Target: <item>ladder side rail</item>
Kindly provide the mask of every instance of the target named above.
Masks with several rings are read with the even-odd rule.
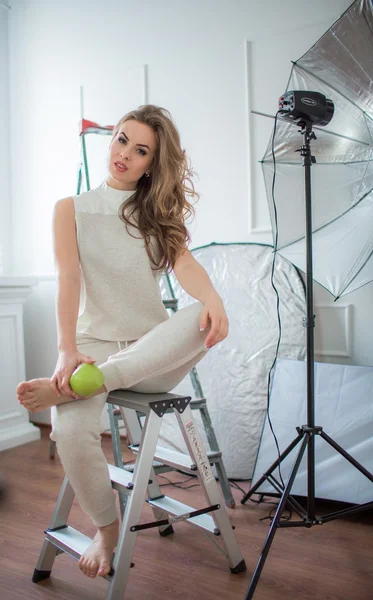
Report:
[[[131,527],[139,524],[143,508],[143,504],[148,486],[153,462],[153,458],[161,426],[162,420],[152,409],[147,415],[142,434],[139,452],[135,465],[133,476],[133,488],[130,496],[127,502],[126,508],[113,563],[114,575],[109,584],[109,588],[106,596],[106,600],[117,600],[123,597],[127,585],[131,561],[137,537],[137,532],[132,532]]]
[[[229,564],[231,569],[241,568],[244,563],[242,555],[233,531],[233,529],[224,504],[222,495],[211,469],[209,461],[192,413],[190,406],[188,405],[183,413],[179,413],[176,409],[174,411],[178,421],[186,444],[190,454],[194,459],[197,469],[197,474],[206,498],[210,505],[220,505],[219,509],[211,513],[211,515],[221,535],[221,539],[224,544]]]
[[[82,180],[82,163],[80,163],[78,171],[77,189],[76,195],[79,195],[81,190]]]
[[[119,427],[117,421],[116,417],[114,415],[114,405],[107,403],[107,411],[109,416],[109,420],[111,432],[112,444],[114,460],[115,465],[120,468],[124,466],[122,453],[121,448],[121,443]]]
[[[150,479],[151,483],[149,483],[148,488],[148,500],[154,500],[165,497],[159,486],[159,485],[154,467],[152,467],[150,475]],[[150,504],[154,517],[156,521],[161,521],[168,518],[168,513],[162,509],[158,507],[154,506]],[[174,533],[172,525],[166,524],[158,527],[159,534],[164,537],[170,534]]]
[[[235,508],[236,504],[234,499],[232,493],[224,463],[222,457],[214,463],[217,474],[227,506],[231,508]],[[207,406],[201,406],[199,409],[210,448],[214,451],[220,451],[215,432],[210,417]]]
[[[75,495],[67,477],[65,476],[61,487],[55,507],[50,520],[48,529],[54,529],[66,526]],[[44,578],[43,573],[51,572],[55,558],[56,558],[58,551],[57,547],[49,541],[45,539],[34,573],[33,581],[36,582]]]
[[[67,476],[65,476],[58,496],[57,500],[49,525],[49,529],[53,529],[59,527],[61,527],[67,524],[67,520],[74,500],[75,494],[68,480]]]
[[[111,403],[107,403],[107,409],[109,417],[112,445],[115,466],[122,469],[124,468],[123,458],[121,444],[120,433],[119,429],[118,422],[114,415],[114,407]],[[121,515],[122,520],[123,520],[125,508],[127,501],[127,495],[118,490],[119,499],[119,503]]]
[[[130,445],[139,445],[141,440],[142,432],[142,428],[139,419],[137,411],[135,409],[119,406],[120,413],[125,426],[128,440],[130,443]]]
[[[141,428],[139,413],[133,409],[131,409],[124,407],[120,407],[121,416],[126,428],[127,436],[131,445],[139,445],[140,443],[143,429]],[[152,467],[150,475],[150,481],[153,482],[148,484],[148,495],[150,499],[157,499],[163,496],[163,495],[159,486],[154,467]],[[167,513],[160,509],[151,505],[155,520],[159,521],[167,517]],[[169,534],[172,532],[170,527],[166,525],[158,527],[160,535],[165,535],[167,529]]]
[[[90,191],[90,182],[88,166],[87,152],[86,148],[85,135],[84,133],[81,134],[82,146],[82,151],[84,170],[85,175],[86,191]]]

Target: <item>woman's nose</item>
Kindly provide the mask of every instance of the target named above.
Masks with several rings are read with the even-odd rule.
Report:
[[[122,148],[120,152],[120,156],[124,159],[128,159],[130,156],[130,152],[128,148],[129,147],[124,147],[126,148]]]

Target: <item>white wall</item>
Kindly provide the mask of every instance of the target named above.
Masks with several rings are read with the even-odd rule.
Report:
[[[268,212],[262,177],[258,163],[265,151],[272,127],[271,120],[248,115],[248,108],[274,114],[279,97],[286,87],[292,61],[302,55],[350,4],[349,0],[291,0],[277,1],[237,0],[229,5],[224,0],[169,0],[132,2],[73,0],[16,0],[10,15],[10,100],[11,168],[13,222],[11,255],[13,272],[42,275],[40,284],[25,307],[27,367],[28,377],[50,376],[56,360],[55,344],[53,264],[50,224],[53,205],[58,198],[74,193],[79,153],[77,126],[80,116],[79,87],[82,83],[92,90],[88,103],[108,92],[117,99],[123,97],[123,114],[127,109],[130,92],[170,110],[180,130],[182,142],[198,175],[195,185],[201,196],[192,230],[192,247],[213,242],[257,241],[271,243]],[[338,302],[338,311],[331,311],[332,297],[316,285],[316,304],[327,305],[321,310],[317,334],[318,357],[324,360],[360,364],[372,364],[373,343],[368,334],[372,329],[372,284]],[[131,73],[144,72],[144,65],[148,65],[142,85],[133,84],[126,90]],[[87,118],[98,120],[97,114],[85,114]],[[352,304],[352,310],[343,309],[346,304]]]
[[[8,9],[0,7],[0,179],[1,183],[0,194],[0,274],[4,271],[9,270],[10,250],[11,246],[10,225],[10,209],[11,205],[9,191],[10,172],[9,125],[9,62],[8,39]]]
[[[277,99],[286,86],[291,60],[302,54],[349,5],[349,0],[314,0],[312,6],[305,0],[287,0],[285,4],[271,0],[261,3],[254,0],[238,0],[229,6],[222,0],[194,0],[184,3],[180,0],[130,2],[78,0],[16,0],[10,17],[11,115],[13,206],[17,225],[13,233],[13,268],[17,271],[52,273],[50,217],[55,200],[74,191],[79,152],[77,125],[80,117],[79,86],[83,83],[92,87],[98,97],[107,86],[123,95],[121,83],[129,69],[139,69],[148,64],[148,101],[165,106],[171,111],[180,130],[183,143],[199,176],[197,186],[202,195],[193,234],[193,245],[197,246],[208,242],[245,240],[249,238],[248,147],[245,48],[245,40],[252,40],[251,106],[255,109],[273,113],[277,106]],[[264,153],[272,123],[254,116],[253,162],[257,162]],[[261,175],[255,185],[263,192],[259,201],[255,203],[257,215],[254,226],[259,228],[268,225],[268,216]],[[85,115],[95,121],[96,115]],[[27,241],[28,253],[23,252]]]

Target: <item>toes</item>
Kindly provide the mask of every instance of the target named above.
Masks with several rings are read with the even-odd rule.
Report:
[[[89,564],[88,569],[89,576],[93,578],[96,577],[98,569],[98,565],[95,561],[91,561]]]
[[[79,567],[85,575],[91,578],[95,578],[97,574],[98,566],[98,564],[94,561],[84,560],[80,560],[78,564]]]
[[[78,566],[80,570],[84,573],[85,573],[85,561],[81,558],[78,563]]]
[[[18,384],[17,389],[16,387],[17,394],[22,395],[27,391],[26,382],[20,382],[22,383]]]
[[[78,565],[80,569],[84,574],[84,575],[89,576],[89,574],[88,561],[82,557],[79,562]]]
[[[98,575],[102,577],[106,575],[110,572],[111,568],[109,564],[105,561],[102,561],[100,565],[100,567],[98,571]]]
[[[38,412],[39,406],[37,403],[28,401],[20,401],[20,402],[24,408],[30,412]]]
[[[27,387],[27,383],[21,383],[17,388],[17,397],[20,402],[22,402],[26,400],[30,400],[35,399],[35,392]]]

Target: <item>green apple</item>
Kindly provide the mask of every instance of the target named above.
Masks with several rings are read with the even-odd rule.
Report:
[[[82,363],[71,375],[69,383],[73,391],[80,396],[90,396],[104,384],[104,376],[101,370],[95,364]]]

